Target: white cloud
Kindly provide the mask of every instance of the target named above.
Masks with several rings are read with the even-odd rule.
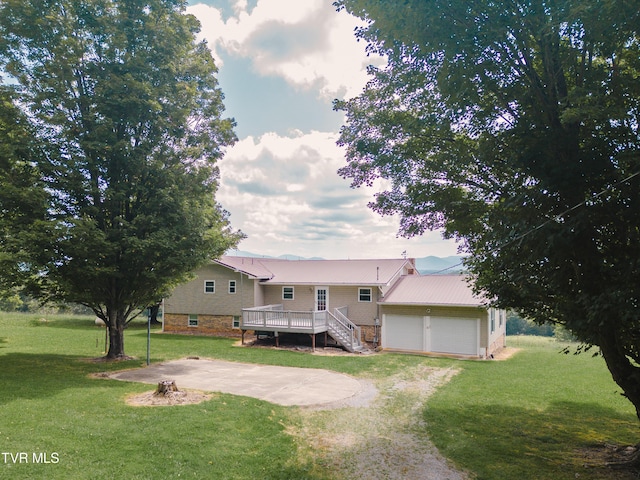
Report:
[[[356,40],[353,33],[355,27],[362,24],[360,20],[344,12],[336,12],[334,7],[326,0],[259,0],[256,7],[248,13],[246,1],[238,1],[234,6],[236,15],[224,21],[219,10],[213,7],[200,4],[189,7],[188,12],[195,15],[202,23],[201,36],[207,39],[219,65],[222,59],[221,52],[250,59],[256,72],[264,76],[279,76],[297,88],[316,88],[320,97],[331,98],[356,95],[366,83],[366,68],[369,63],[382,63],[379,58],[365,56],[365,44]]]
[[[453,255],[457,251],[453,242],[443,242],[437,232],[409,240],[396,238],[398,218],[381,217],[366,206],[384,184],[378,181],[373,188],[350,189],[349,181],[339,177],[336,172],[345,162],[343,150],[336,145],[338,132],[301,131],[298,124],[290,125],[287,135],[274,133],[273,110],[254,111],[258,106],[246,100],[260,97],[236,90],[236,95],[257,114],[244,115],[240,120],[258,125],[257,113],[266,114],[267,121],[254,130],[262,133],[240,139],[220,162],[221,180],[217,199],[231,214],[231,224],[249,236],[238,248],[266,255],[292,254],[306,257],[351,258],[399,257],[405,249],[410,256]],[[284,79],[294,92],[312,92],[320,98],[352,97],[360,92],[366,81],[366,65],[378,60],[366,57],[363,43],[356,41],[353,32],[359,21],[344,12],[336,12],[328,0],[259,0],[251,11],[246,0],[229,0],[231,16],[225,19],[220,10],[201,4],[187,8],[202,22],[202,36],[207,39],[221,70],[226,67],[220,61],[228,58],[228,72],[234,60],[250,61],[253,71],[242,74],[260,77],[253,83],[242,82],[261,95],[265,77]],[[312,109],[328,104],[295,103],[299,96],[287,103],[276,104],[282,109],[297,109],[310,116],[323,114]]]
[[[335,144],[336,133],[311,132],[290,138],[269,133],[257,138],[247,137],[230,149],[221,163],[221,183],[217,198],[231,214],[232,223],[249,236],[239,248],[269,255],[277,255],[287,252],[303,256],[322,256],[329,258],[399,257],[404,249],[414,256],[439,255],[452,255],[457,252],[453,243],[443,243],[437,234],[409,240],[395,238],[399,219],[392,217],[381,217],[366,207],[376,188],[351,189],[348,182],[335,173],[344,161],[344,152]]]

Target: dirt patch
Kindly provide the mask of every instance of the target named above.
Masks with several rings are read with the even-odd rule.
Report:
[[[139,394],[131,395],[126,398],[126,404],[133,406],[165,406],[186,405],[197,404],[213,398],[214,394],[207,394],[199,391],[183,390],[167,393],[163,395],[157,395],[155,390]]]
[[[110,358],[106,356],[100,357],[86,358],[82,360],[88,363],[115,363],[133,360],[137,360],[137,357],[127,356],[123,356],[114,358]]]
[[[372,350],[365,349],[363,353],[351,353],[340,347],[330,343],[325,345],[324,340],[324,336],[318,335],[316,342],[316,347],[314,350],[308,335],[302,334],[281,334],[278,343],[276,347],[274,338],[260,338],[246,339],[243,345],[240,340],[234,344],[234,346],[266,349],[279,350],[286,350],[325,356],[357,356],[374,353]]]
[[[609,444],[596,444],[581,449],[576,452],[577,460],[583,463],[584,467],[598,472],[598,478],[605,480],[637,480],[640,476],[640,466],[637,461],[636,464],[624,463],[630,461],[633,457],[639,454],[637,446],[621,446]]]
[[[409,478],[428,478],[434,480],[467,480],[469,476],[455,468],[441,455],[424,434],[420,412],[429,396],[459,372],[455,368],[442,369],[420,365],[392,377],[372,381],[379,394],[363,403],[357,408],[349,407],[330,410],[318,410],[302,409],[298,425],[289,427],[288,432],[297,438],[301,459],[313,454],[323,464],[338,472],[339,478],[356,478],[402,480]]]
[[[514,355],[520,351],[522,349],[510,347],[504,347],[493,353],[493,360],[496,360],[501,361],[509,359]]]

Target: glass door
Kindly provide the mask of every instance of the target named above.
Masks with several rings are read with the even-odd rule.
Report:
[[[316,292],[315,311],[324,311],[328,309],[328,287],[316,287]]]

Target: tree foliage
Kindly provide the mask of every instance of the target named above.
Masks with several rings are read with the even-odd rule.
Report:
[[[357,187],[385,177],[392,187],[378,194],[370,206],[382,214],[400,214],[400,233],[410,236],[441,227],[447,236],[459,239],[477,288],[494,295],[498,306],[514,308],[525,318],[564,325],[583,342],[599,347],[614,378],[640,414],[640,126],[640,10],[635,2],[582,0],[476,1],[407,0],[401,3],[366,0],[341,0],[335,4],[366,20],[366,25],[355,34],[367,42],[369,51],[385,55],[389,62],[382,68],[370,68],[371,79],[360,96],[335,104],[348,115],[338,143],[346,146],[348,164],[339,171]]]
[[[16,295],[16,287],[24,281],[25,270],[20,268],[21,262],[26,261],[23,248],[26,232],[34,221],[44,219],[46,214],[46,195],[34,159],[42,158],[43,153],[34,139],[34,132],[27,118],[14,104],[15,96],[9,88],[2,86],[0,90],[0,266],[0,297],[7,295],[11,297]]]
[[[230,230],[227,213],[214,201],[218,174],[216,164],[225,146],[234,143],[233,120],[222,118],[223,96],[217,84],[215,64],[205,43],[196,41],[199,24],[195,18],[184,13],[184,0],[4,0],[0,1],[0,64],[20,94],[18,102],[44,151],[44,158],[28,157],[38,168],[47,193],[46,219],[31,222],[26,241],[21,245],[29,254],[30,288],[42,298],[85,304],[105,321],[110,331],[109,357],[124,356],[123,329],[139,310],[158,301],[178,282],[184,280],[192,269],[236,244],[241,235]]]

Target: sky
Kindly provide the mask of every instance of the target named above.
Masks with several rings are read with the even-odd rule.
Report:
[[[354,30],[362,21],[344,12],[337,12],[329,0],[191,0],[187,11],[199,19],[202,25],[200,38],[207,41],[219,70],[218,79],[225,98],[226,116],[235,118],[238,141],[228,149],[220,164],[220,185],[216,199],[230,214],[231,226],[248,236],[238,246],[239,250],[269,256],[289,255],[332,259],[381,258],[420,257],[457,255],[455,242],[443,240],[438,231],[407,240],[397,235],[399,222],[398,217],[382,217],[369,209],[367,205],[384,184],[381,180],[371,187],[352,189],[349,180],[340,177],[336,171],[346,163],[344,149],[336,145],[344,114],[332,110],[333,99],[353,98],[361,92],[367,80],[366,66],[384,64],[384,59],[365,55],[365,43],[356,41]]]

